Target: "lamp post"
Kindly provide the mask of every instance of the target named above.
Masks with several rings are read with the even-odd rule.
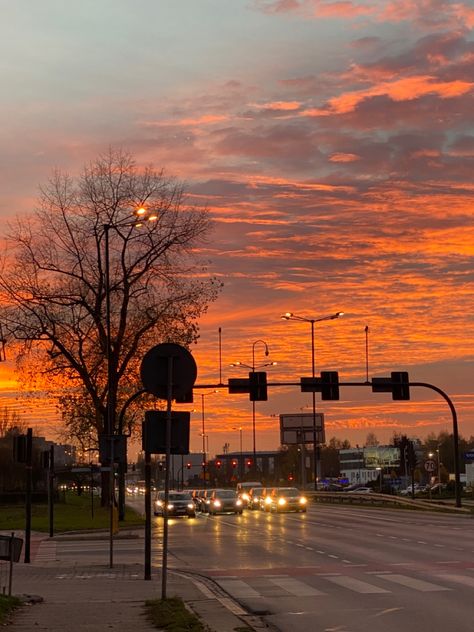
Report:
[[[315,353],[314,330],[314,325],[319,322],[337,319],[343,316],[344,312],[337,312],[334,314],[317,318],[310,318],[297,315],[291,312],[288,312],[280,317],[285,320],[296,320],[302,322],[310,323],[311,327],[311,357],[312,377],[315,378]],[[313,390],[312,395],[313,432],[313,455],[314,477],[314,487],[317,492],[317,483],[319,474],[318,461],[317,433],[316,426],[316,395]]]
[[[205,397],[219,392],[218,390],[214,390],[206,393],[201,393],[201,404],[202,434],[201,432],[202,440],[202,475],[204,482],[204,486],[207,487],[206,480],[206,445],[205,422]]]
[[[231,367],[241,366],[250,369],[254,373],[256,369],[260,369],[267,366],[273,366],[277,364],[277,362],[272,362],[255,365],[255,346],[260,343],[264,345],[265,352],[265,356],[269,356],[269,349],[268,345],[264,340],[258,339],[252,343],[252,365],[245,364],[241,362],[235,362],[230,364]],[[252,423],[253,445],[253,468],[255,472],[257,471],[256,460],[256,413],[255,402],[253,399],[252,404]]]
[[[155,212],[149,211],[141,206],[133,212],[133,219],[127,218],[121,221],[103,223],[104,239],[104,265],[105,319],[107,378],[107,393],[106,412],[104,422],[104,432],[110,451],[109,459],[110,464],[109,491],[110,515],[110,533],[113,533],[113,519],[115,502],[114,451],[114,439],[116,428],[117,376],[117,357],[113,357],[112,350],[111,319],[110,258],[110,228],[119,229],[129,227],[140,227],[145,222],[155,222],[158,218]],[[124,464],[119,464],[119,500],[118,505],[119,519],[124,519],[125,495]],[[122,435],[122,415],[119,420],[118,436]],[[110,559],[110,568],[113,564],[112,551],[112,536],[111,534]]]

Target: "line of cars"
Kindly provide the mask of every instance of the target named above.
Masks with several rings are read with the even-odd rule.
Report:
[[[307,499],[297,488],[293,487],[272,488],[258,487],[240,490],[228,489],[204,489],[189,491],[170,491],[168,497],[168,508],[167,513],[168,517],[186,516],[191,519],[198,513],[213,515],[227,513],[242,514],[244,509],[253,510],[259,510],[267,512],[288,512],[292,511],[306,513],[307,507]],[[156,496],[153,509],[155,516],[163,516],[165,507],[165,491],[159,491]]]

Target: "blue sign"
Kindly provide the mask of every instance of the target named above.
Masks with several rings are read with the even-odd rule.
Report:
[[[474,451],[469,451],[464,454],[465,459],[468,460],[474,460]]]

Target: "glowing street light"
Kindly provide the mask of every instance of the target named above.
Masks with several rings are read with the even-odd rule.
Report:
[[[243,367],[249,369],[254,373],[256,369],[260,369],[269,366],[273,366],[277,364],[277,362],[269,362],[257,365],[255,363],[255,348],[258,343],[264,345],[265,352],[265,356],[269,356],[269,349],[268,344],[264,340],[258,339],[252,343],[252,366],[238,361],[230,364],[231,367]],[[256,419],[255,402],[253,399],[252,404],[252,422],[253,444],[253,465],[256,471]]]

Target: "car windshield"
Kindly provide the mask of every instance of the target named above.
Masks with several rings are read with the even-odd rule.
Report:
[[[191,500],[191,496],[189,494],[185,493],[170,493],[169,496],[169,500],[172,501],[177,501],[181,500],[185,501],[187,500]]]
[[[235,498],[236,495],[234,491],[232,490],[223,490],[225,491],[220,491],[215,494],[217,497],[224,498]]]
[[[300,492],[295,488],[284,488],[279,490],[279,495],[280,495],[291,497],[295,497],[300,495]]]
[[[252,490],[252,495],[258,495],[262,493],[264,488],[256,488]]]

